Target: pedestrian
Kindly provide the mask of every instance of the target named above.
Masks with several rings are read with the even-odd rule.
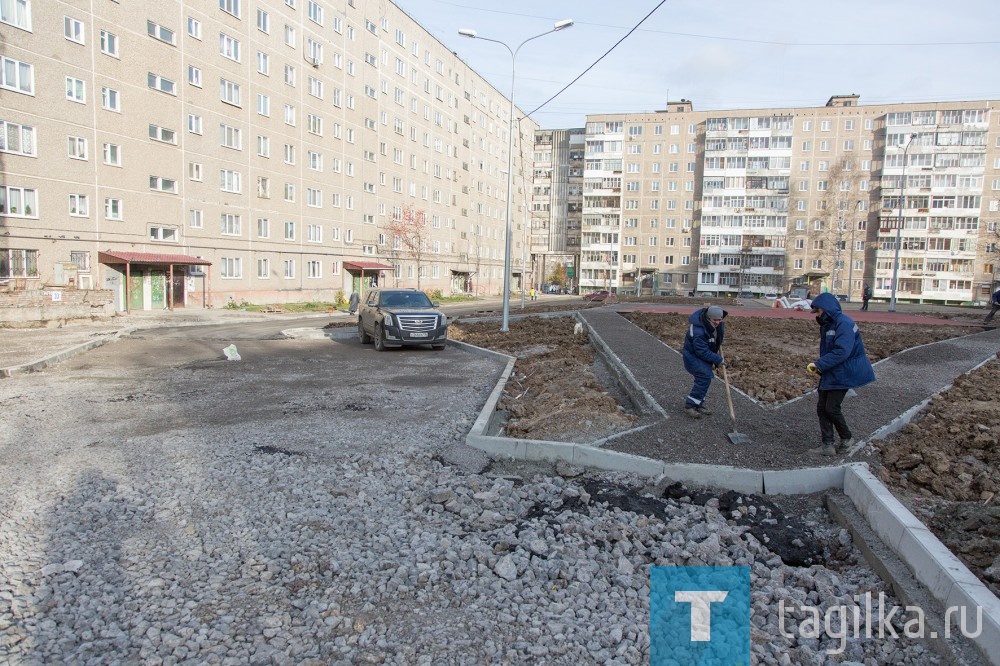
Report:
[[[822,293],[811,304],[820,328],[819,358],[807,365],[807,372],[820,375],[817,407],[822,443],[820,453],[829,456],[848,452],[855,442],[842,411],[842,404],[849,389],[857,388],[875,381],[875,374],[866,352],[859,329],[853,320],[842,312],[839,301],[830,293]],[[834,439],[835,431],[840,441],[835,445]]]
[[[872,291],[871,286],[866,282],[863,287],[863,306],[860,310],[867,311],[869,306],[869,301],[872,297]]]
[[[358,309],[360,298],[359,294],[354,290],[349,297],[349,314],[354,315]]]
[[[983,323],[986,324],[990,323],[998,310],[1000,310],[1000,289],[999,289],[993,293],[991,299],[991,309],[990,313],[986,316]]]
[[[685,401],[685,413],[692,418],[711,415],[712,411],[707,408],[704,403],[713,378],[713,369],[723,365],[724,360],[719,352],[724,338],[724,318],[729,314],[717,304],[697,310],[690,316],[688,330],[685,337],[683,352],[684,369],[694,377],[692,389]]]
[[[532,301],[536,300],[536,290],[534,287],[530,287],[530,300]]]

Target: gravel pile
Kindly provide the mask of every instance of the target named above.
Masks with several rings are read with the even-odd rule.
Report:
[[[94,386],[111,384],[104,401],[71,402],[79,386],[58,374],[14,378],[0,385],[0,404],[10,424],[0,438],[0,625],[0,661],[21,664],[485,664],[489,663],[640,664],[649,661],[649,566],[746,564],[752,568],[752,651],[756,664],[822,664],[831,660],[869,664],[934,663],[933,656],[907,639],[845,639],[843,654],[827,655],[842,644],[834,638],[800,638],[791,612],[779,628],[778,605],[853,605],[853,594],[884,588],[872,570],[854,561],[847,534],[831,526],[820,511],[807,517],[805,538],[819,539],[828,552],[851,551],[847,560],[830,558],[831,566],[790,567],[734,519],[757,510],[752,503],[720,513],[718,498],[697,502],[686,496],[643,500],[647,512],[623,511],[604,488],[639,497],[645,481],[624,474],[505,476],[487,471],[472,473],[450,464],[492,384],[491,362],[468,360],[476,380],[433,389],[440,402],[414,404],[414,389],[351,398],[361,380],[345,383],[343,395],[285,397],[276,404],[283,416],[256,422],[239,395],[261,393],[260,384],[225,381],[224,403],[243,416],[210,428],[199,421],[207,393],[191,387],[189,369],[135,370],[125,379],[94,370]],[[164,414],[154,406],[186,377],[191,394],[164,428]],[[220,364],[201,380],[215,386],[236,366]],[[261,369],[245,366],[248,377],[279,374],[284,359]],[[126,427],[109,415],[122,408],[137,420]],[[89,424],[84,440],[70,438],[83,421]],[[460,351],[422,356],[437,362]],[[341,405],[334,414],[317,402]],[[134,415],[156,411],[149,423]],[[253,360],[253,345],[240,353]],[[115,393],[118,379],[129,392]]]

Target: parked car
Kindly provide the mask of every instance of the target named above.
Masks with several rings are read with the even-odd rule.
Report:
[[[594,302],[604,302],[610,295],[609,291],[605,290],[599,291],[585,294],[582,296],[583,300]]]
[[[778,296],[777,293],[773,292],[769,292],[764,295],[764,299],[771,300],[777,300]]]
[[[738,297],[739,298],[751,299],[755,298],[755,296],[752,291],[740,291]]]
[[[357,325],[359,339],[362,344],[374,343],[376,351],[383,351],[390,347],[421,345],[430,345],[436,350],[442,350],[446,347],[448,323],[446,315],[437,310],[438,304],[434,303],[421,291],[410,289],[372,289],[359,309]]]

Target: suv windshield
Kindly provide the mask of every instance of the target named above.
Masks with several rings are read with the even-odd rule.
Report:
[[[385,292],[380,295],[380,300],[379,305],[383,307],[424,307],[429,308],[433,306],[428,297],[422,292],[413,291],[415,292]]]

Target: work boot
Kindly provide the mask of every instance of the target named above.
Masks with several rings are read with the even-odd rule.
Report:
[[[700,415],[705,416],[709,416],[714,413],[703,405],[700,405],[695,408]]]
[[[824,442],[821,447],[811,448],[808,453],[816,454],[820,454],[826,456],[834,456],[837,452],[833,442]]]
[[[700,418],[702,414],[697,407],[693,406],[689,406],[684,409],[686,415],[692,418]]]
[[[845,454],[849,452],[853,446],[855,442],[854,437],[850,437],[846,439],[840,439],[836,448],[836,454]]]

